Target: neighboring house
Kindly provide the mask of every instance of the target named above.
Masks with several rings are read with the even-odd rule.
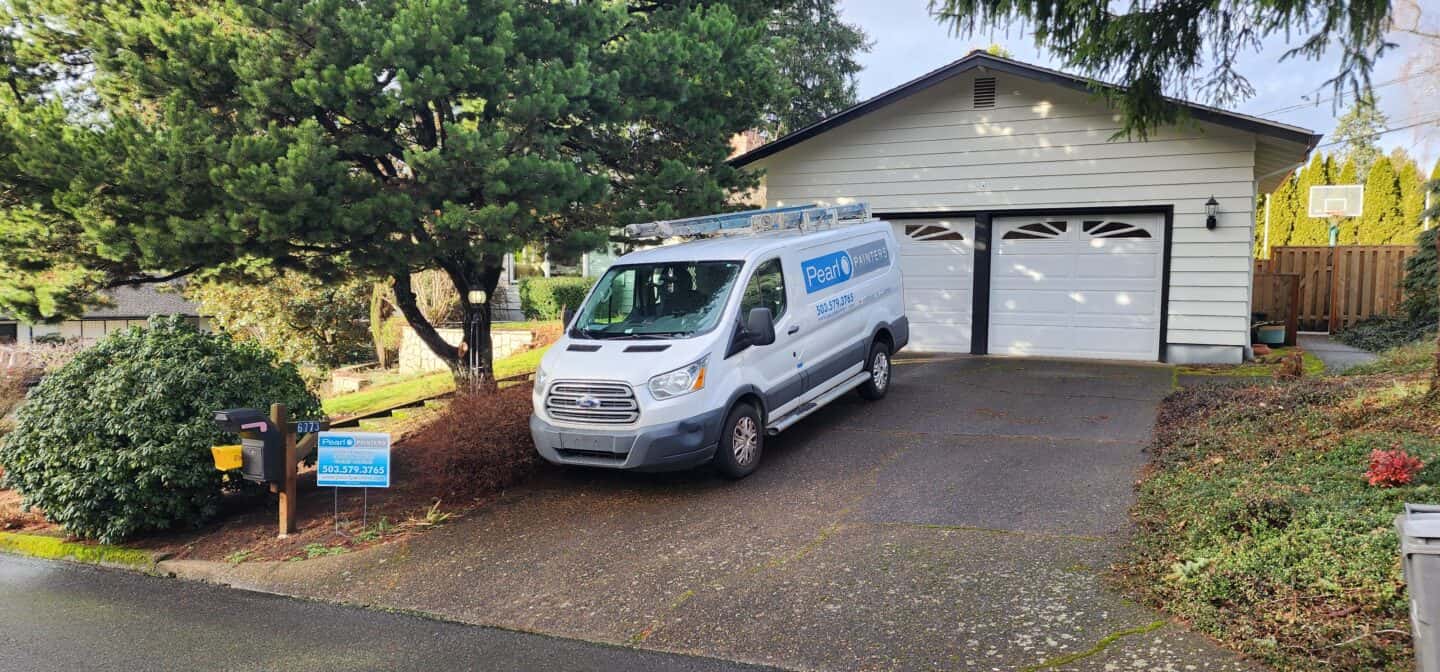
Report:
[[[760,200],[765,206],[866,201],[877,215],[893,222],[898,238],[914,350],[1178,362],[1239,363],[1249,348],[1253,211],[1257,194],[1271,191],[1318,144],[1319,136],[1301,128],[1179,101],[1194,123],[1155,131],[1147,141],[1111,139],[1120,126],[1117,114],[1078,77],[977,52],[819,122],[733,158],[732,164],[765,170]],[[1214,228],[1207,228],[1207,200],[1219,202]]]
[[[200,315],[198,305],[188,300],[180,292],[148,285],[133,288],[121,287],[104,293],[110,300],[110,305],[92,309],[79,318],[52,324],[40,324],[30,325],[0,316],[0,343],[27,344],[48,336],[91,344],[112,332],[133,325],[144,325],[152,315],[181,315],[202,329],[208,328],[208,321]]]

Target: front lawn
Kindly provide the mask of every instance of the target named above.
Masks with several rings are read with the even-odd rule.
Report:
[[[1171,612],[1236,649],[1284,670],[1343,669],[1411,669],[1409,621],[1392,520],[1406,502],[1440,502],[1440,466],[1429,466],[1409,485],[1388,489],[1369,486],[1364,478],[1372,450],[1400,448],[1428,462],[1440,461],[1440,401],[1426,395],[1424,376],[1383,373],[1364,376],[1328,377],[1246,388],[1201,386],[1176,392],[1163,403],[1152,461],[1140,485],[1133,514],[1138,528],[1127,559],[1119,565],[1125,582],[1147,602]],[[1400,355],[1392,353],[1371,371],[1412,369]]]
[[[448,371],[441,371],[333,397],[322,402],[325,413],[331,418],[350,417],[410,404],[454,391],[453,375]],[[521,352],[494,362],[494,374],[497,380],[534,371],[548,346]]]

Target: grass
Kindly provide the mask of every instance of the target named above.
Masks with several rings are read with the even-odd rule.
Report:
[[[1384,351],[1377,360],[1347,369],[1343,375],[1350,376],[1359,376],[1381,374],[1402,375],[1423,373],[1433,370],[1435,363],[1436,343],[1432,334],[1431,338],[1414,342]]]
[[[425,400],[454,390],[454,380],[449,370],[421,375],[389,384],[376,386],[348,394],[336,396],[321,402],[325,413],[332,418],[362,415],[385,409]],[[494,372],[497,379],[534,371],[548,347],[527,350],[494,362]]]
[[[1272,377],[1279,366],[1279,361],[1282,357],[1296,351],[1291,347],[1272,348],[1271,354],[1259,359],[1236,365],[1196,365],[1179,367],[1179,372],[1188,375],[1210,375],[1232,377],[1248,377],[1267,378]],[[1314,376],[1323,373],[1325,368],[1323,361],[1309,352],[1302,351],[1303,366],[1306,376]]]
[[[1118,565],[1124,582],[1147,603],[1165,609],[1230,646],[1282,670],[1411,670],[1408,610],[1392,521],[1406,503],[1440,500],[1440,428],[1440,398],[1428,394],[1424,376],[1392,373],[1414,370],[1414,348],[1390,352],[1371,369],[1380,375],[1308,378],[1286,384],[1216,390],[1205,386],[1176,392],[1162,406],[1152,462],[1141,481],[1133,514],[1137,529],[1126,559]],[[1363,476],[1372,450],[1399,447],[1431,464],[1412,484],[1394,488],[1369,487]]]
[[[88,544],[66,541],[62,538],[40,535],[0,532],[0,551],[46,559],[72,561],[93,564],[117,565],[135,568],[148,568],[154,564],[152,556],[144,551],[102,544]]]

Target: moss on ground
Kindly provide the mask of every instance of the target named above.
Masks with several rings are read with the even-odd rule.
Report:
[[[1124,580],[1145,602],[1165,609],[1238,650],[1282,670],[1404,670],[1412,667],[1408,612],[1392,520],[1406,502],[1440,501],[1440,398],[1430,395],[1422,374],[1374,373],[1360,376],[1307,378],[1296,382],[1219,389],[1207,386],[1175,392],[1162,405],[1152,461],[1139,488],[1133,515],[1138,529],[1126,560],[1119,566]],[[1371,450],[1400,447],[1431,464],[1410,485],[1394,488],[1371,487],[1364,478]],[[1403,356],[1385,358],[1370,371],[1410,371]]]
[[[1297,351],[1301,352],[1305,374],[1310,377],[1322,374],[1326,368],[1322,360],[1309,352],[1289,347],[1272,348],[1271,354],[1259,359],[1237,365],[1193,365],[1177,367],[1177,374],[1194,375],[1209,375],[1240,378],[1247,377],[1268,378],[1273,377],[1281,364],[1280,360],[1285,356]]]
[[[78,543],[51,536],[0,532],[0,551],[44,559],[73,561],[94,564],[116,565],[137,568],[150,568],[155,562],[149,552],[110,545]]]

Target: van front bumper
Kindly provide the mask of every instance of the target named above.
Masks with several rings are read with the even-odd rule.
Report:
[[[722,409],[681,421],[643,427],[614,429],[588,428],[582,429],[554,426],[533,413],[530,422],[531,433],[538,452],[545,459],[553,464],[660,471],[684,469],[706,463],[713,457],[724,418]]]

